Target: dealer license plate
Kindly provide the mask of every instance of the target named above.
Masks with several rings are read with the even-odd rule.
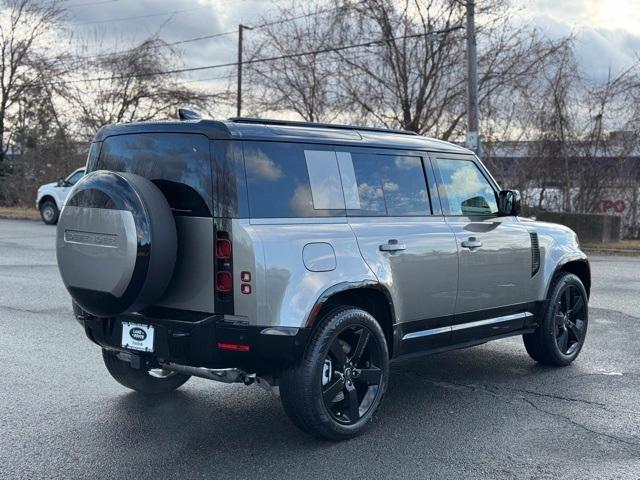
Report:
[[[127,322],[122,322],[122,335],[121,346],[125,348],[135,350],[147,352],[153,352],[154,338],[154,328],[153,326]]]

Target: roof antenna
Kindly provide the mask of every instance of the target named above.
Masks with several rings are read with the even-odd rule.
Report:
[[[193,111],[187,109],[183,109],[182,108],[178,109],[178,116],[180,120],[200,120],[201,116],[197,113]]]

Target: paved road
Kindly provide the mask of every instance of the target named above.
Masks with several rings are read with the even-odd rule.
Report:
[[[58,277],[54,253],[54,229],[35,222],[0,220],[0,478],[297,478],[627,478],[640,479],[640,259],[608,257],[593,258],[594,286],[588,341],[578,361],[572,367],[557,369],[540,367],[528,358],[519,338],[503,340],[475,348],[433,356],[411,364],[394,367],[387,397],[367,435],[339,445],[307,438],[287,420],[276,397],[255,387],[222,385],[195,378],[169,398],[146,400],[120,386],[106,373],[97,347],[88,342],[71,315],[70,300]]]

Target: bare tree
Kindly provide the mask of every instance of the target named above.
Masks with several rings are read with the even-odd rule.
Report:
[[[199,92],[184,85],[178,73],[166,73],[178,69],[179,55],[157,36],[152,36],[134,48],[118,53],[82,57],[77,70],[77,74],[68,80],[71,90],[69,102],[79,113],[77,120],[80,134],[86,138],[94,134],[97,129],[106,124],[122,122],[143,121],[174,116],[178,107],[206,108],[207,104],[217,97],[213,94]]]
[[[340,9],[328,7],[326,3],[315,0],[304,4],[293,2],[289,5],[281,7],[275,21],[263,20],[264,27],[255,31],[256,40],[250,43],[251,60],[278,57],[284,57],[277,60],[248,64],[248,71],[252,95],[252,105],[256,114],[263,111],[280,112],[294,111],[303,119],[309,121],[332,121],[340,111],[340,97],[338,89],[337,72],[339,58],[329,53],[311,53],[307,55],[298,55],[302,52],[314,52],[337,39],[338,18],[337,13]],[[286,21],[293,18],[300,19],[299,21]]]
[[[18,113],[20,102],[28,91],[34,91],[34,85],[51,78],[66,57],[65,53],[53,51],[45,42],[52,39],[63,15],[63,11],[56,2],[45,2],[34,0],[1,0],[0,5],[0,169],[7,153],[12,134],[9,126]]]
[[[445,139],[459,138],[463,132],[466,115],[466,75],[464,67],[465,47],[462,27],[464,15],[463,3],[455,0],[431,0],[424,2],[413,0],[365,0],[354,4],[352,16],[345,16],[345,42],[355,42],[359,38],[380,39],[380,47],[370,49],[370,56],[363,58],[351,57],[350,53],[343,54],[344,60],[350,67],[343,78],[346,92],[365,117],[383,125],[403,128]],[[509,97],[514,91],[528,89],[542,64],[552,58],[566,40],[552,41],[544,38],[536,31],[508,20],[511,13],[506,2],[496,0],[484,4],[478,12],[479,80],[479,100],[482,113],[489,106],[496,104],[496,99]],[[502,120],[493,113],[491,122]]]

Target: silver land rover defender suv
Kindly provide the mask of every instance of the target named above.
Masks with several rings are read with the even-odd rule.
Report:
[[[170,393],[194,375],[224,382],[244,382],[279,391],[285,411],[302,431],[335,441],[352,437],[366,428],[380,404],[388,384],[390,362],[522,334],[527,353],[540,364],[569,365],[579,354],[587,333],[590,267],[573,231],[565,227],[519,217],[519,192],[501,189],[477,157],[465,148],[408,132],[333,125],[240,118],[226,121],[196,120],[109,125],[100,129],[92,142],[84,176],[70,193],[57,226],[57,257],[61,276],[74,302],[74,311],[88,338],[100,347],[108,371],[120,384],[146,394]]]

